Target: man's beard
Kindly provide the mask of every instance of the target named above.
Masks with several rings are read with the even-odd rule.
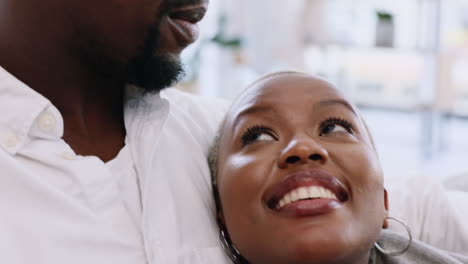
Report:
[[[138,54],[126,64],[126,70],[127,82],[135,85],[141,88],[146,92],[157,92],[173,85],[180,80],[184,73],[182,64],[178,55],[155,55],[154,52],[158,49],[157,45],[159,38],[159,32],[157,27],[152,27],[149,32],[143,46],[138,50]]]
[[[110,54],[103,41],[98,38],[84,38],[85,34],[77,30],[77,39],[81,39],[82,46],[79,49],[79,56],[83,63],[95,74],[105,79],[110,79],[128,84],[132,84],[137,86],[142,89],[144,93],[158,92],[177,83],[184,74],[183,66],[178,55],[154,55],[158,48],[158,44],[160,36],[157,26],[154,26],[149,29],[145,40],[142,45],[138,48],[136,55],[129,59],[124,60],[118,59],[118,55]]]

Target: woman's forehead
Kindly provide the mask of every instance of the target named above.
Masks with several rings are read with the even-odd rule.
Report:
[[[228,119],[234,120],[240,115],[246,112],[251,112],[250,109],[263,108],[277,108],[302,105],[306,107],[325,101],[342,101],[346,104],[350,105],[338,90],[331,84],[325,81],[308,75],[292,73],[293,74],[282,74],[263,79],[255,83],[248,88],[236,99],[228,113]]]

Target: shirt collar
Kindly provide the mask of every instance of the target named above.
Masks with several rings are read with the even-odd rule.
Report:
[[[4,149],[11,154],[16,154],[21,147],[25,144],[33,137],[53,139],[58,139],[62,137],[63,133],[63,120],[58,110],[52,105],[50,101],[13,76],[0,66],[0,147]]]

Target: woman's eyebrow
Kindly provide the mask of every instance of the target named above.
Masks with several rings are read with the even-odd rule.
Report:
[[[257,114],[268,114],[272,116],[278,116],[278,112],[270,105],[255,105],[250,107],[249,107],[241,111],[237,114],[232,126],[233,128],[237,127],[238,124],[240,120],[244,117],[248,115]]]
[[[341,105],[348,109],[349,110],[357,117],[359,117],[354,108],[351,104],[344,100],[340,99],[329,99],[327,100],[321,101],[315,104],[313,108],[322,108],[335,105]]]

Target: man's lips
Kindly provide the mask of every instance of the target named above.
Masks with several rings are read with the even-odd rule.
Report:
[[[276,212],[285,209],[296,211],[298,208],[302,211],[313,210],[309,213],[314,214],[324,211],[324,206],[330,209],[337,207],[336,205],[347,202],[349,195],[344,186],[337,178],[322,170],[307,170],[294,173],[287,176],[280,182],[268,190],[264,196],[268,207]]]
[[[206,13],[207,9],[206,5],[201,4],[199,5],[193,5],[181,7],[172,10],[169,14],[169,23],[172,31],[176,39],[181,46],[185,46],[190,44],[196,41],[198,37],[199,33],[198,22],[203,18]]]

